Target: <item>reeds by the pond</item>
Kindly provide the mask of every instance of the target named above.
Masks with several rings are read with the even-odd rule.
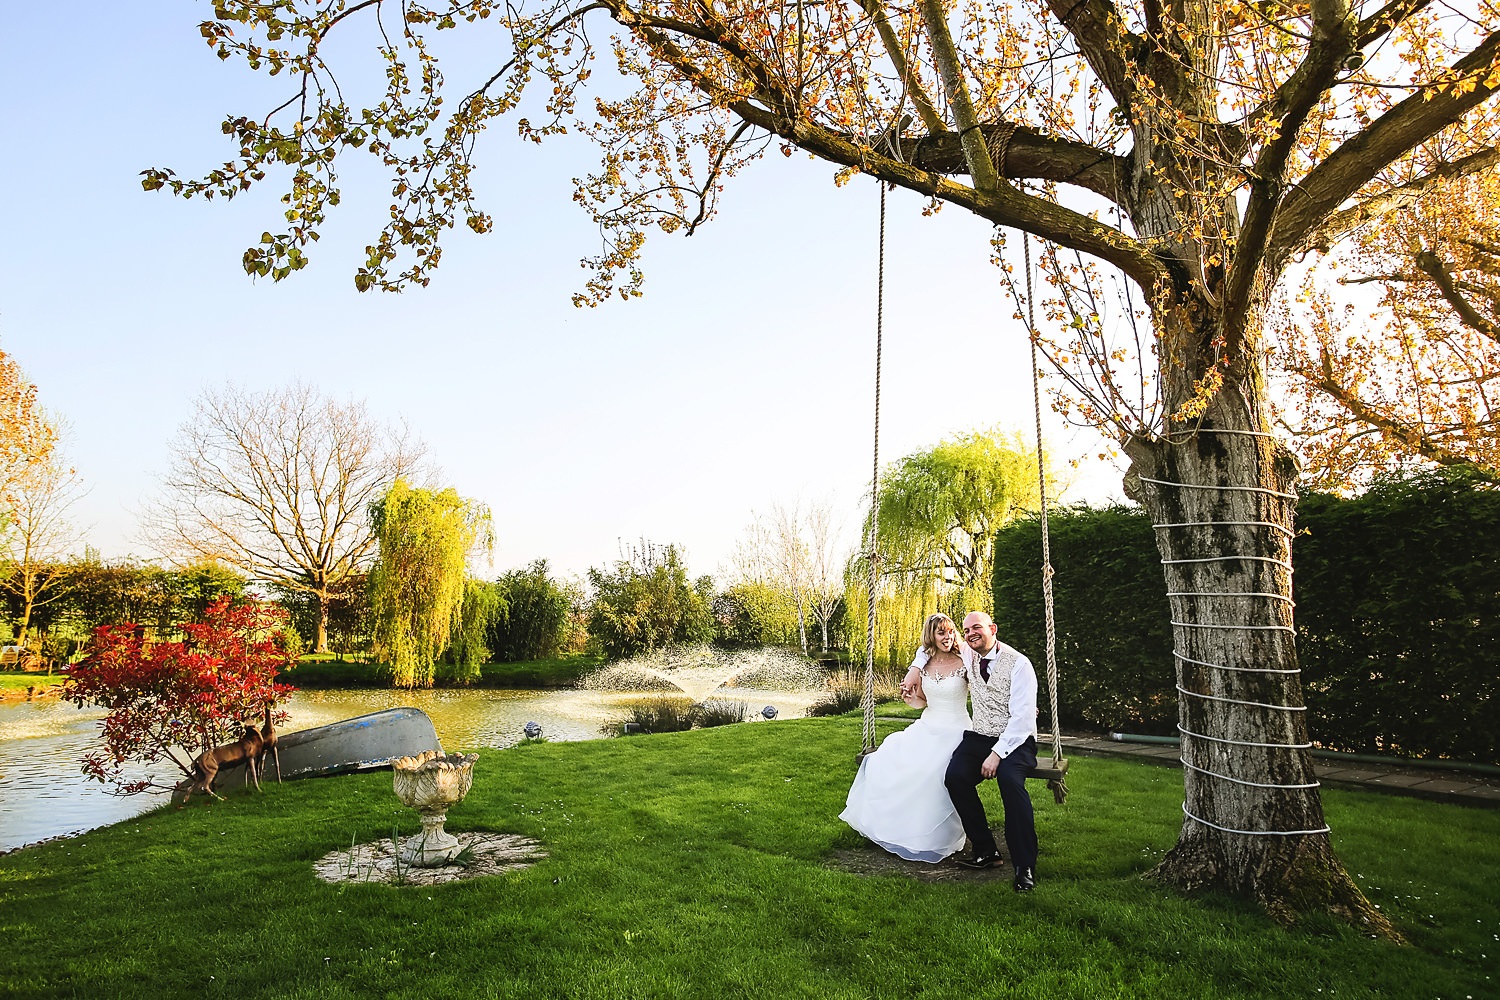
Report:
[[[863,669],[845,668],[829,675],[827,690],[823,696],[809,705],[806,711],[806,717],[817,717],[841,715],[859,708],[862,703],[865,687],[865,675]],[[874,699],[876,703],[899,699],[899,678],[887,668],[876,668],[874,672]]]
[[[682,732],[695,728],[709,728],[747,721],[751,713],[750,706],[746,702],[723,699],[709,699],[699,705],[682,696],[658,695],[637,700],[624,705],[625,715],[618,721],[605,727],[614,733],[622,723],[630,726],[629,732],[652,733]]]

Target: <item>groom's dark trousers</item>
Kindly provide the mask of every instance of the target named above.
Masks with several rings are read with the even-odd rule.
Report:
[[[976,856],[995,855],[997,850],[977,788],[982,782],[981,765],[993,751],[997,737],[966,731],[951,758],[945,777],[946,787]],[[1024,783],[1028,770],[1036,766],[1037,743],[1033,736],[1000,761],[996,776],[1004,810],[1004,832],[1011,863],[1016,868],[1035,868],[1038,852],[1032,804]]]

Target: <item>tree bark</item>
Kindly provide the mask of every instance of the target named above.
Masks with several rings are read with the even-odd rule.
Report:
[[[328,614],[329,596],[327,590],[320,590],[315,594],[317,610],[317,620],[314,653],[326,653],[328,649]]]
[[[805,615],[802,597],[800,589],[794,587],[794,598],[797,611],[799,640],[804,657],[808,652],[808,645],[805,624]]]
[[[1133,437],[1124,445],[1133,462],[1125,490],[1152,514],[1171,609],[1185,784],[1183,827],[1177,844],[1151,875],[1183,890],[1215,889],[1253,898],[1276,920],[1288,924],[1307,911],[1332,912],[1380,936],[1399,936],[1352,882],[1332,850],[1313,767],[1293,630],[1292,573],[1296,461],[1267,431],[1270,424],[1253,361],[1211,399],[1200,421],[1171,425],[1177,430],[1163,438]]]

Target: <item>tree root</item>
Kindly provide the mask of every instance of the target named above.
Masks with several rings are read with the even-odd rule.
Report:
[[[1308,838],[1301,843],[1288,843],[1283,850],[1270,852],[1259,865],[1234,864],[1207,839],[1179,843],[1147,877],[1187,893],[1218,891],[1253,901],[1278,925],[1291,926],[1307,915],[1326,914],[1371,936],[1405,944],[1404,938],[1383,913],[1369,902],[1342,866],[1324,838]]]

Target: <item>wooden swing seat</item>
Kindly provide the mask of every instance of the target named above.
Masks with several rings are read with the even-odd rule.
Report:
[[[1069,760],[1065,758],[1049,758],[1039,758],[1037,766],[1028,770],[1027,779],[1051,780],[1064,780],[1069,766]],[[856,756],[856,765],[869,754],[874,750],[861,750]]]
[[[1027,777],[1032,779],[1053,780],[1062,780],[1065,776],[1068,769],[1069,761],[1065,758],[1045,758],[1049,763],[1044,764],[1040,758],[1037,766],[1028,770]]]

